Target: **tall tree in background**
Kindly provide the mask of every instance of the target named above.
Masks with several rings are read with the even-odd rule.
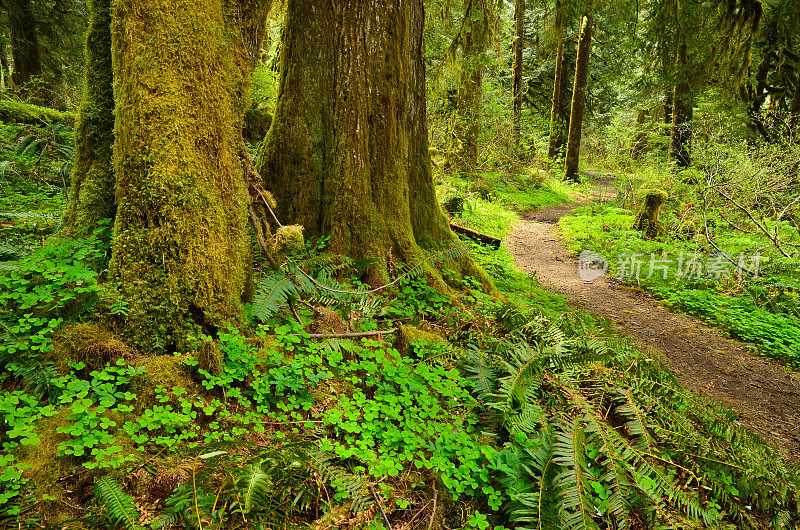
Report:
[[[672,100],[672,124],[670,138],[670,156],[678,168],[685,168],[691,166],[691,156],[690,152],[692,133],[691,123],[694,103],[693,88],[690,83],[687,73],[688,57],[687,43],[681,36],[677,57],[676,71],[678,76],[674,89]]]
[[[578,167],[582,129],[582,125],[585,107],[586,91],[588,76],[590,48],[591,44],[593,19],[590,14],[584,14],[582,18],[577,54],[575,76],[571,108],[564,178],[567,180],[578,181]]]
[[[524,39],[525,0],[515,0],[514,21],[514,69],[513,92],[513,129],[515,146],[520,147],[523,84],[523,63]]]
[[[750,64],[754,38],[762,17],[762,5],[760,0],[731,0],[723,5],[705,0],[696,0],[690,3],[669,2],[657,3],[656,8],[670,10],[674,20],[672,26],[674,34],[675,56],[673,73],[672,124],[670,139],[670,154],[677,167],[687,167],[691,165],[692,116],[696,95],[710,84],[738,86],[747,74]]]
[[[564,18],[561,0],[556,0],[555,9],[555,22],[554,27],[556,35],[557,44],[553,91],[551,103],[551,112],[549,128],[549,139],[548,156],[555,159],[562,151],[566,141],[567,118],[565,114],[564,80],[565,74],[563,66],[564,52]]]
[[[114,0],[112,15],[112,54],[115,89],[115,139],[113,166],[116,179],[117,208],[110,274],[130,310],[120,332],[142,351],[184,351],[198,346],[200,333],[215,336],[217,329],[242,321],[242,298],[251,264],[248,209],[247,155],[241,135],[244,110],[249,106],[249,86],[269,8],[267,0]]]
[[[341,0],[325,3],[309,0],[289,0],[286,13],[279,95],[272,127],[262,147],[259,169],[267,187],[275,194],[282,222],[302,224],[310,237],[330,235],[329,246],[334,251],[358,258],[375,258],[377,266],[367,277],[372,284],[383,282],[383,272],[394,259],[416,264],[423,256],[422,250],[439,251],[458,243],[436,198],[429,154],[423,50],[424,13],[422,0]],[[449,268],[489,281],[470,259],[465,258]],[[429,277],[443,287],[440,277],[429,268]]]
[[[72,174],[69,203],[64,221],[68,229],[75,231],[95,228],[101,219],[114,217],[115,209],[114,193],[115,181],[112,166],[112,152],[114,137],[114,102],[111,48],[111,0],[90,0],[91,19],[86,38],[86,75],[83,100],[76,126],[76,159]]]
[[[494,0],[464,0],[464,22],[451,47],[453,50],[460,48],[462,53],[461,70],[457,102],[457,120],[455,132],[460,143],[458,158],[462,170],[474,171],[477,164],[481,113],[483,72],[485,65],[485,53],[493,31],[498,19]]]
[[[37,30],[37,23],[32,11],[31,0],[1,0],[0,5],[7,12],[11,36],[10,41],[14,65],[12,76],[12,80],[15,86],[22,88],[34,77],[42,75],[42,68]]]

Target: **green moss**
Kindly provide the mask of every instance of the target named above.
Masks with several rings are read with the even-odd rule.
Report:
[[[70,202],[63,221],[69,229],[77,231],[96,228],[99,220],[113,217],[115,212],[114,193],[115,178],[112,168],[112,155],[114,120],[114,103],[110,24],[110,0],[93,0],[89,2],[91,18],[86,40],[86,73],[83,101],[76,127],[75,141],[76,145],[76,161],[72,172]]]
[[[303,227],[299,225],[291,225],[278,228],[271,240],[271,252],[294,252],[302,250],[305,245],[303,234]]]
[[[245,45],[259,41],[258,35],[242,35],[243,30],[254,27],[263,32],[266,2],[259,0],[235,10],[234,4],[191,0],[120,0],[113,3],[112,40],[116,108],[114,170],[116,176],[117,210],[110,272],[130,308],[122,335],[146,353],[168,351],[190,351],[200,346],[197,338],[202,333],[212,336],[220,329],[243,323],[241,296],[245,290],[251,253],[247,207],[249,198],[243,160],[247,155],[241,136],[243,113],[249,106],[249,85],[255,54]]]
[[[134,352],[109,331],[105,330],[94,324],[79,324],[65,328],[56,334],[53,340],[53,354],[56,364],[62,372],[68,371],[70,362],[81,362],[85,364],[87,373],[95,370],[99,370],[118,359],[130,359],[134,357]]]
[[[640,192],[644,196],[642,205],[637,215],[634,228],[645,233],[649,237],[654,237],[659,232],[659,215],[661,206],[667,201],[668,195],[666,191],[655,189],[645,189]]]
[[[75,122],[75,117],[74,113],[66,112],[61,112],[57,110],[16,101],[2,100],[0,103],[0,121],[7,123],[22,123],[35,125],[59,123],[71,124]]]
[[[442,337],[434,333],[420,329],[411,325],[402,325],[399,329],[395,338],[394,347],[402,354],[408,356],[415,355],[416,347],[420,342],[438,344],[445,344],[448,342]]]
[[[162,386],[170,392],[175,388],[181,388],[186,390],[188,395],[201,395],[201,388],[192,379],[186,363],[188,355],[181,356],[161,356],[143,357],[133,361],[132,365],[138,368],[144,368],[143,372],[136,375],[132,381],[132,388],[136,395],[136,400],[134,412],[138,414],[154,405],[156,396],[156,388]],[[173,396],[173,406],[179,406],[178,398]]]

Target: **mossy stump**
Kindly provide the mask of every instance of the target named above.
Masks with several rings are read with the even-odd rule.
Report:
[[[659,231],[659,217],[661,206],[668,200],[668,195],[665,191],[656,189],[648,189],[643,191],[644,200],[642,206],[639,211],[634,226],[634,228],[642,232],[648,237],[655,237]]]

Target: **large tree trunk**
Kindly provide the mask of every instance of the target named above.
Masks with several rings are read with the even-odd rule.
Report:
[[[117,207],[110,274],[130,310],[120,331],[143,351],[184,351],[197,348],[201,332],[213,337],[219,328],[242,322],[242,298],[251,261],[248,214],[249,197],[241,129],[244,111],[249,105],[248,89],[268,11],[267,0],[114,0],[112,16],[113,67],[116,109],[114,159]]]
[[[522,101],[523,90],[522,89],[523,65],[524,39],[525,0],[515,0],[515,12],[514,10],[515,24],[514,59],[513,104],[513,123],[514,143],[517,148],[520,148],[521,125]]]
[[[15,86],[21,89],[35,76],[40,76],[42,71],[36,23],[31,10],[31,0],[3,0],[3,4],[7,11],[11,33],[11,43],[14,68],[12,75],[12,80]]]
[[[561,154],[566,140],[567,121],[564,115],[564,79],[563,64],[564,50],[563,27],[563,16],[560,0],[556,0],[556,20],[555,24],[557,43],[557,49],[550,123],[549,126],[549,140],[548,157],[555,158]]]
[[[688,168],[691,164],[691,157],[690,152],[692,133],[691,122],[693,114],[693,98],[686,71],[687,61],[687,46],[685,42],[680,47],[677,55],[678,69],[678,80],[675,86],[673,96],[673,116],[670,140],[670,157],[679,168]]]
[[[582,129],[582,125],[585,107],[585,100],[588,75],[589,57],[593,24],[592,17],[587,14],[582,17],[581,30],[579,39],[572,99],[565,166],[565,180],[578,181],[578,167]]]
[[[310,237],[329,235],[330,249],[354,257],[375,257],[377,265],[369,280],[377,283],[393,259],[415,263],[423,256],[420,250],[439,251],[458,243],[435,196],[428,147],[425,95],[425,77],[422,50],[423,13],[422,0],[339,0],[321,4],[313,0],[289,0],[286,13],[280,86],[273,125],[262,148],[260,170],[266,185],[277,198],[279,218],[285,223],[300,223]],[[468,258],[455,263],[455,267],[488,283],[485,276]],[[431,276],[440,281],[428,266]]]
[[[115,182],[112,167],[112,149],[114,137],[114,102],[111,48],[111,0],[93,0],[89,2],[91,17],[86,39],[86,75],[83,100],[76,126],[76,161],[73,169],[69,205],[64,219],[67,230],[78,231],[95,228],[101,219],[114,217],[115,212],[114,193]]]

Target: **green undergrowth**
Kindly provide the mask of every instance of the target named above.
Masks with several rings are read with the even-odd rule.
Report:
[[[718,230],[714,241],[731,260],[724,258],[700,233],[681,231],[675,216],[668,211],[661,222],[665,230],[653,240],[633,229],[635,214],[630,210],[609,205],[595,205],[576,210],[560,220],[559,226],[569,247],[575,251],[591,250],[600,253],[609,263],[611,276],[647,289],[676,309],[702,318],[729,331],[732,336],[755,344],[760,352],[782,361],[792,368],[800,367],[800,329],[797,324],[800,313],[800,275],[796,260],[775,255],[763,241],[753,236]],[[669,226],[677,226],[677,234],[668,232]]]
[[[734,414],[684,391],[669,370],[591,317],[568,309],[565,298],[550,294],[515,267],[509,252],[472,244],[472,254],[507,297],[502,299],[481,293],[469,277],[453,284],[452,293],[436,292],[416,264],[396,264],[395,281],[377,296],[358,280],[370,263],[325,254],[323,242],[293,253],[279,270],[261,270],[247,328],[222,330],[195,353],[143,357],[114,338],[113,327],[126,314],[125,304],[109,290],[102,275],[107,244],[102,229],[81,239],[55,239],[18,263],[13,273],[1,274],[0,321],[4,424],[0,428],[0,525],[26,528],[47,526],[94,528],[389,528],[469,528],[636,528],[675,527],[779,528],[798,520],[798,471],[756,436],[736,425]],[[427,259],[448,277],[447,262],[465,255],[462,248]],[[325,334],[384,330],[366,338],[329,337]],[[211,350],[222,354],[218,367],[202,363]]]
[[[485,173],[442,176],[438,192],[440,200],[453,221],[494,237],[504,238],[518,220],[518,211],[522,213],[569,202],[570,196],[576,192],[578,187],[538,173],[513,174],[497,173]]]
[[[12,262],[26,255],[40,246],[44,237],[50,234],[59,226],[66,199],[65,186],[69,179],[73,149],[72,127],[59,122],[48,124],[0,124],[0,271],[9,268]]]

